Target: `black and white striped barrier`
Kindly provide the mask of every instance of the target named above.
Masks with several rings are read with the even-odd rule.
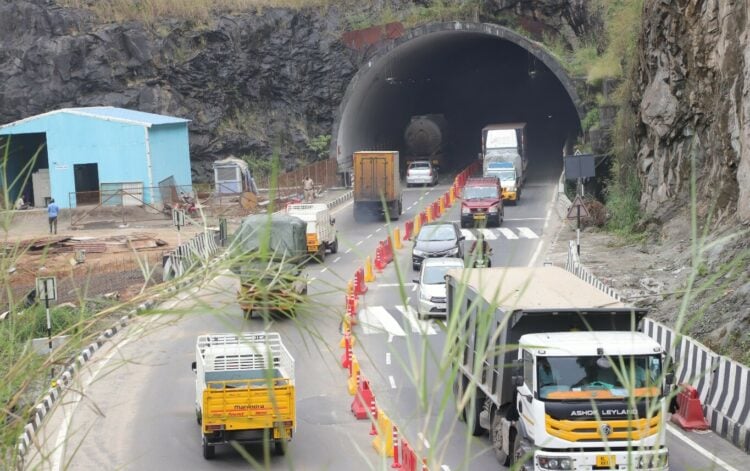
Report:
[[[659,343],[671,357],[675,367],[675,379],[678,384],[688,383],[695,387],[699,395],[705,416],[712,430],[745,451],[750,453],[750,368],[718,354],[692,338],[676,333],[673,329],[646,317],[641,326],[642,331]],[[605,285],[582,265],[578,257],[574,241],[570,241],[566,269],[585,281],[619,300],[623,300],[615,290]]]
[[[328,208],[331,209],[353,198],[353,191],[348,191],[348,192],[327,203]]]
[[[95,341],[82,350],[78,356],[71,361],[56,380],[55,384],[35,407],[33,414],[28,422],[24,427],[23,432],[18,439],[17,445],[18,469],[22,469],[24,459],[33,441],[35,434],[54,404],[61,396],[65,388],[69,386],[79,369],[90,360],[93,355],[104,343],[127,325],[132,317],[142,311],[152,308],[155,304],[156,300],[148,300],[143,303],[123,316],[110,328],[100,334]]]
[[[197,265],[205,266],[212,257],[218,250],[218,245],[216,242],[218,231],[207,230],[192,238],[189,242],[180,245],[170,252],[164,262],[163,271],[163,281],[166,281],[181,277]]]

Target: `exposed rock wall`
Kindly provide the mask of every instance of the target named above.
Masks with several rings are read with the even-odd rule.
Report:
[[[748,3],[744,0],[681,0],[669,2],[646,2],[635,95],[641,97],[638,109],[641,125],[637,136],[638,162],[642,186],[642,206],[649,215],[668,220],[675,209],[688,202],[691,178],[691,156],[695,155],[697,176],[697,191],[700,213],[705,217],[711,210],[714,220],[729,222],[735,218],[750,223],[750,76],[750,57]]]
[[[230,155],[254,155],[267,159],[277,146],[287,169],[294,166],[307,151],[309,139],[331,133],[334,114],[354,73],[369,58],[360,51],[347,50],[340,37],[348,27],[347,18],[354,14],[370,16],[377,22],[379,9],[401,10],[418,4],[429,7],[431,1],[381,0],[373,2],[336,2],[326,10],[293,10],[275,9],[218,16],[205,25],[187,21],[165,20],[150,26],[134,22],[123,24],[100,24],[88,11],[62,8],[49,0],[0,0],[0,124],[65,107],[109,105],[188,118],[195,181],[206,180],[211,161]],[[527,31],[538,40],[543,32],[559,34],[572,43],[590,27],[586,25],[586,0],[497,0],[485,3],[479,21],[503,18]]]

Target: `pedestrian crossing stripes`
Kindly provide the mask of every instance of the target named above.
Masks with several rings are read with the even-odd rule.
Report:
[[[428,320],[420,320],[415,309],[411,306],[397,305],[391,308],[386,308],[383,306],[368,306],[359,310],[357,317],[358,324],[362,327],[362,333],[366,335],[379,334],[386,334],[390,337],[403,337],[407,336],[406,329],[412,333],[423,335],[436,335],[438,330],[432,322]]]
[[[485,228],[473,229],[460,229],[466,240],[472,241],[477,239],[478,235],[481,234],[485,240],[494,240],[503,238],[508,240],[529,239],[538,239],[539,235],[535,233],[532,229],[525,227],[512,228],[502,228],[489,229]]]

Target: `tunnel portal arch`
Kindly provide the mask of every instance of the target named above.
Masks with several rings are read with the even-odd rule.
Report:
[[[399,38],[380,41],[349,83],[334,119],[330,153],[336,157],[341,171],[351,168],[351,154],[358,150],[399,150],[404,154],[403,130],[413,115],[445,113],[451,130],[452,164],[456,168],[476,154],[480,146],[481,127],[493,122],[529,121],[529,130],[536,128],[541,137],[548,129],[557,140],[569,145],[579,133],[584,110],[574,83],[557,59],[537,43],[514,31],[498,25],[458,21],[424,25],[407,31]]]

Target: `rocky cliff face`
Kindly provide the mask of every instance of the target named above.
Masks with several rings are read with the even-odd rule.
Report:
[[[688,202],[691,170],[691,156],[695,157],[697,176],[697,191],[700,212],[704,217],[713,209],[713,220],[750,222],[750,75],[750,46],[747,2],[742,0],[682,0],[674,2],[646,2],[636,90],[635,96],[642,97],[638,107],[641,125],[637,139],[639,168],[643,191],[641,200],[642,206],[648,213],[661,219],[668,219],[674,210]]]
[[[309,140],[321,134],[330,134],[335,109],[355,68],[349,54],[334,32],[339,30],[334,9],[323,15],[311,12],[271,9],[262,14],[228,15],[219,17],[210,25],[193,26],[186,22],[166,22],[150,29],[139,23],[100,25],[85,12],[49,6],[44,2],[14,1],[0,4],[0,110],[1,123],[63,107],[109,105],[183,117],[193,120],[190,126],[191,154],[200,176],[200,168],[209,166],[211,161],[229,154],[267,157],[277,144],[289,167],[304,153]]]
[[[334,115],[352,76],[367,59],[366,52],[347,49],[340,39],[354,8],[335,6],[324,11],[275,9],[218,16],[208,24],[192,24],[188,21],[163,21],[150,27],[139,23],[101,24],[86,11],[62,8],[47,0],[7,0],[0,3],[0,124],[64,107],[109,105],[190,118],[190,144],[196,181],[205,181],[211,161],[232,154],[268,158],[277,145],[287,168],[291,167],[305,155],[310,138],[331,133]],[[542,31],[560,34],[572,43],[585,28],[585,0],[497,0],[485,3],[479,16],[511,18],[539,40]],[[393,11],[413,7],[412,1],[380,0],[365,4],[353,2],[357,9],[377,20],[377,10],[387,7]],[[415,3],[429,6],[429,0]]]

